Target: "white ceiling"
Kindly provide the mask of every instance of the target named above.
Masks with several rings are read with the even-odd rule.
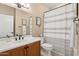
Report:
[[[37,5],[45,6],[47,8],[51,9],[61,4],[62,3],[31,3],[31,6]],[[38,7],[39,7],[40,6],[38,6]]]
[[[47,8],[51,9],[59,5],[61,3],[43,3],[42,5],[46,6]]]

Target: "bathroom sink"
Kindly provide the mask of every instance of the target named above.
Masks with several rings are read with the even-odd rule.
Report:
[[[18,40],[16,42],[15,38],[9,38],[11,39],[7,38],[7,41],[5,37],[3,41],[2,39],[0,42],[0,52],[5,51],[16,48],[17,47],[18,47],[31,43],[35,42],[41,39],[39,38],[33,37],[28,36],[24,37],[24,39]],[[4,40],[5,40],[5,41],[4,42]]]

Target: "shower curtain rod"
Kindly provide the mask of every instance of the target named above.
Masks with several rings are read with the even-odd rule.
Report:
[[[69,3],[62,5],[58,7],[52,9],[44,12],[45,13],[46,13],[53,10],[60,8],[67,5],[68,5],[73,3]]]

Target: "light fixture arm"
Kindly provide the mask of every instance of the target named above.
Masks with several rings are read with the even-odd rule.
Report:
[[[18,8],[24,8],[29,9],[29,7],[24,7],[26,6],[19,4],[21,3],[14,3],[16,4]]]

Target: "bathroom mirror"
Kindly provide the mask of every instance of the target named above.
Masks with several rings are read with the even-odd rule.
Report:
[[[11,36],[14,36],[14,29],[13,31],[14,27],[14,17],[9,15],[1,14],[0,15],[0,38]]]
[[[33,19],[31,15],[30,20],[30,35],[32,35],[32,21]]]
[[[26,25],[26,19],[22,19],[22,25]]]
[[[41,25],[41,18],[40,17],[36,17],[36,25],[39,26]]]
[[[22,19],[22,35],[26,35],[26,27],[27,23],[26,19]]]

